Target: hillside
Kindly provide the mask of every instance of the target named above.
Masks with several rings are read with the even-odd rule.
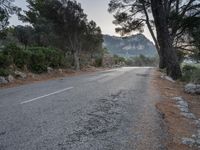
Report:
[[[156,49],[153,43],[142,34],[138,34],[136,35],[135,35],[127,37],[119,37],[107,35],[104,35],[104,41],[103,45],[108,49],[111,54],[116,54],[125,57],[132,57],[137,56],[141,54],[146,56],[149,57],[155,56],[157,52],[156,53]]]

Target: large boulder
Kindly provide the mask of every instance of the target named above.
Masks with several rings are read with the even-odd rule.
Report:
[[[190,83],[186,85],[185,85],[184,89],[186,93],[193,94],[200,94],[200,84],[196,84]]]
[[[0,84],[4,84],[8,83],[8,82],[5,77],[0,76]]]
[[[16,77],[17,78],[24,79],[28,76],[24,73],[19,71],[15,71],[14,73]]]

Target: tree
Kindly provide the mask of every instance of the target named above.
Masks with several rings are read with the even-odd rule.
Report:
[[[46,31],[47,35],[53,31],[53,32],[58,38],[61,42],[60,43],[65,51],[69,51],[72,53],[74,60],[74,65],[77,70],[80,70],[79,54],[83,47],[84,40],[87,30],[87,16],[83,11],[80,4],[75,1],[65,0],[60,1],[58,0],[26,0],[29,4],[29,10],[25,12],[25,16],[22,15],[21,18],[23,20],[31,23],[35,29],[36,31],[37,29],[42,32]],[[41,27],[46,29],[42,30],[41,31]]]
[[[24,44],[25,48],[26,49],[29,43],[30,45],[33,33],[33,28],[29,26],[23,26],[19,25],[15,27],[14,30],[14,35],[16,36],[20,43]]]
[[[103,53],[99,51],[102,51],[103,35],[102,35],[100,27],[98,27],[96,23],[93,21],[89,21],[91,22],[87,23],[87,29],[86,34],[84,39],[83,48],[91,54],[91,58],[93,58],[95,53],[100,53],[98,52]]]
[[[5,30],[9,23],[8,18],[9,20],[10,15],[14,14],[14,13],[18,14],[19,13],[21,9],[13,5],[13,0],[1,0],[0,3],[0,38],[4,38],[6,35]]]
[[[162,0],[151,0],[151,6],[155,24],[158,38],[158,42],[160,47],[161,52],[162,50],[164,60],[166,60],[167,70],[167,74],[173,78],[174,79],[181,77],[181,71],[180,66],[178,62],[178,58],[176,54],[176,52],[173,46],[173,42],[171,39],[170,34],[168,29],[167,18],[167,14],[164,8],[164,4]]]
[[[115,30],[124,34],[129,33],[136,30],[142,31],[145,24],[146,24],[151,34],[159,54],[160,60],[160,68],[167,68],[168,75],[169,75],[176,79],[181,76],[179,64],[173,65],[171,64],[178,63],[176,53],[177,49],[177,45],[181,46],[181,42],[174,42],[186,35],[182,34],[185,30],[184,24],[183,24],[185,16],[188,18],[192,16],[197,16],[199,13],[199,9],[200,5],[199,5],[198,1],[192,0],[182,1],[184,0],[162,0],[158,1],[148,0],[135,0],[131,1],[119,0],[111,0],[109,7],[109,12],[115,12],[115,19],[114,23],[119,25],[122,27]],[[164,31],[166,36],[165,38],[169,38],[165,44],[165,40],[158,36],[162,33],[158,33],[157,28],[160,28],[161,25],[164,30],[164,23],[166,26]],[[167,51],[169,48],[165,48],[166,45],[173,45],[169,49],[173,49],[169,58],[168,54],[172,50]],[[158,19],[162,17],[164,22],[160,22]],[[153,30],[155,26],[156,30],[156,37]],[[153,7],[157,5],[159,7]],[[161,15],[159,17],[157,15]]]

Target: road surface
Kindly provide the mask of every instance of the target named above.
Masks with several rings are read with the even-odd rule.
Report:
[[[160,125],[161,121],[160,117],[155,108],[155,101],[160,96],[149,91],[151,85],[150,84],[152,68],[137,68],[125,67],[123,68],[115,69],[60,79],[31,84],[17,87],[0,90],[0,150],[148,150],[161,150],[165,149],[162,141],[164,138],[164,133]]]

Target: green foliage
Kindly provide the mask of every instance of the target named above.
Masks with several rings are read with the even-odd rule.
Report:
[[[183,75],[181,79],[182,81],[187,82],[200,83],[200,68],[194,65],[189,65],[187,64],[183,66],[182,69],[182,73]]]
[[[19,47],[14,44],[10,44],[4,48],[3,52],[0,53],[0,64],[1,68],[7,68],[12,64],[13,64],[18,68],[22,69],[23,70],[27,68],[33,72],[38,73],[46,72],[47,71],[47,67],[57,68],[61,67],[65,67],[67,62],[64,56],[64,53],[60,51],[58,51],[52,48],[38,47],[31,47],[26,50],[23,49]]]
[[[6,56],[12,58],[13,60],[13,62],[18,68],[23,69],[24,69],[25,66],[29,64],[30,60],[31,53],[28,51],[22,49],[14,44],[9,44],[11,45],[6,46],[4,50],[4,54],[8,55]]]
[[[47,67],[57,68],[60,67],[65,66],[66,60],[65,62],[64,53],[57,51],[56,50],[51,48],[37,47],[33,47],[28,49],[31,53],[32,52],[30,67],[30,68],[33,72],[40,73],[47,71]]]
[[[14,30],[14,35],[18,40],[18,41],[24,45],[25,47],[26,48],[28,44],[32,43],[31,42],[32,37],[33,39],[32,35],[33,37],[33,28],[30,26],[23,26],[19,25],[15,27]]]
[[[158,63],[158,58],[156,57],[146,57],[143,55],[141,55],[137,57],[128,58],[130,59],[126,60],[126,64],[129,66],[156,66]]]
[[[198,69],[194,71],[191,76],[191,82],[198,84],[200,84],[200,69]]]
[[[177,53],[177,55],[179,63],[182,63],[184,60],[186,53],[185,53],[182,51],[178,50]]]
[[[25,15],[19,15],[22,21],[30,23],[33,27],[34,34],[33,35],[34,42],[32,42],[38,46],[50,46],[58,48],[56,49],[61,49],[66,52],[77,54],[77,57],[80,56],[80,51],[90,52],[92,54],[101,53],[102,47],[103,38],[102,36],[100,27],[98,27],[94,21],[88,21],[87,16],[82,9],[80,4],[76,1],[67,0],[63,1],[57,0],[50,1],[32,0],[28,0],[28,8],[30,9],[24,12]],[[30,36],[31,30],[27,27],[18,26],[16,34],[19,40],[26,46],[29,41],[27,41],[28,37]],[[46,55],[51,63],[47,65],[54,67],[58,67],[58,62],[65,59],[62,57],[55,57],[59,55],[53,51],[48,51],[48,56]],[[76,67],[80,66],[78,62],[76,63],[72,63],[77,65]],[[78,61],[84,58],[79,59],[75,59]],[[85,64],[81,64],[82,66]],[[82,61],[84,63],[86,62]]]
[[[115,64],[125,63],[125,61],[126,61],[124,57],[121,57],[117,55],[115,55],[113,56]]]
[[[101,67],[102,65],[102,57],[97,57],[95,60],[95,67]]]
[[[36,73],[42,73],[47,71],[47,66],[45,58],[45,54],[41,51],[34,51],[36,52],[32,52],[30,66],[29,65],[30,70]]]
[[[13,2],[15,1],[13,0],[1,0],[0,3],[0,31],[5,29],[8,25],[9,24],[8,20],[10,16],[10,14],[15,14],[13,13],[18,14],[21,10],[21,9],[15,6],[14,6]]]
[[[12,57],[9,56],[4,54],[2,51],[0,54],[0,68],[5,68],[9,67],[12,63]]]
[[[9,73],[9,70],[1,68],[0,69],[0,76],[1,76],[5,77],[9,75],[10,71]]]

